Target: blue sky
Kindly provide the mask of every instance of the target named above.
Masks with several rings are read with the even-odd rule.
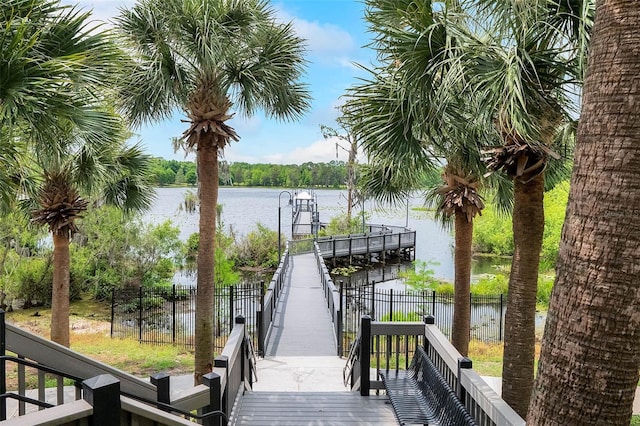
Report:
[[[224,158],[228,161],[264,162],[286,164],[336,160],[335,141],[324,140],[320,131],[320,124],[335,126],[335,119],[338,115],[336,108],[343,102],[340,98],[348,87],[356,82],[363,73],[354,66],[354,62],[370,65],[373,55],[371,50],[364,47],[369,41],[363,16],[364,5],[360,1],[348,0],[283,0],[270,2],[282,21],[292,21],[297,34],[307,40],[309,65],[304,80],[309,86],[313,99],[311,108],[300,121],[292,123],[278,122],[259,114],[250,119],[234,118],[228,123],[238,131],[241,140],[226,147]],[[175,112],[173,119],[148,125],[136,130],[142,143],[151,154],[167,158],[184,159],[184,153],[174,153],[170,141],[172,137],[178,136],[185,130],[185,124],[179,121],[183,117],[180,111]],[[118,13],[119,7],[130,7],[136,2],[128,0],[62,0],[67,4],[78,3],[81,7],[94,10],[94,18],[107,21]],[[346,160],[346,152],[339,150],[339,159]]]

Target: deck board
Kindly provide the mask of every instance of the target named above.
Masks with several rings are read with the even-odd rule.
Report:
[[[270,425],[321,425],[325,426],[370,425],[398,425],[394,414],[386,396],[375,396],[363,397],[354,392],[248,392],[243,398],[238,413],[235,425],[265,426]]]

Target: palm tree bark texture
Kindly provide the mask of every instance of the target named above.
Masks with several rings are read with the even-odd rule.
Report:
[[[198,272],[197,277],[197,290],[195,326],[195,340],[199,342],[211,341],[213,335],[214,273],[216,218],[216,210],[218,194],[218,146],[205,143],[198,148],[197,155],[200,186],[200,202],[199,241],[197,263]],[[211,345],[196,345],[195,359],[197,363],[195,367],[196,374],[195,383],[201,383],[201,374],[211,368]]]
[[[596,17],[584,90],[584,99],[578,134],[571,188],[557,266],[557,276],[552,295],[543,340],[538,372],[527,417],[527,425],[629,425],[640,368],[640,81],[640,3],[636,0],[602,0],[597,3]]]
[[[512,408],[522,416],[526,414],[534,377],[535,337],[535,314],[539,260],[544,230],[544,210],[543,206],[544,186],[544,173],[533,177],[525,175],[514,179],[514,203],[513,220],[514,252],[512,262],[505,318],[505,325],[502,388],[502,397]]]
[[[70,272],[70,254],[69,250],[70,240],[68,228],[64,227],[63,232],[53,232],[53,240],[54,250],[53,257],[55,266],[53,270],[51,331],[51,340],[59,344],[69,347],[70,343],[69,322],[70,302],[69,298],[70,294],[69,286]]]
[[[454,310],[452,336],[452,345],[464,356],[468,355],[470,332],[470,290],[471,268],[472,248],[473,226],[473,218],[468,218],[467,214],[460,209],[455,210],[455,250],[454,254],[455,270],[455,285]]]

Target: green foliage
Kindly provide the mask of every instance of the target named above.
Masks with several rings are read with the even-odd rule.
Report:
[[[551,295],[552,290],[555,280],[554,276],[541,275],[538,279],[537,294],[537,303],[545,307],[548,307]]]
[[[541,256],[540,270],[548,270],[553,268],[557,259],[561,232],[564,221],[569,188],[569,182],[563,182],[551,190],[545,193],[544,204],[545,226]],[[474,225],[474,250],[483,253],[490,253],[496,255],[513,255],[512,218],[497,213],[491,205],[483,211],[483,216],[476,219]]]
[[[71,248],[71,269],[97,299],[101,300],[110,297],[111,289],[126,286],[151,286],[161,283],[168,283],[183,260],[183,250],[179,235],[179,229],[173,226],[170,221],[155,225],[143,224],[138,218],[132,217],[125,218],[115,208],[103,207],[89,210],[81,224],[81,232],[75,238]]]
[[[183,185],[189,185],[194,186],[197,182],[196,164],[192,161],[188,161],[166,160],[160,157],[156,157],[151,160],[151,168],[152,180],[156,186]]]
[[[552,190],[545,193],[544,205],[545,225],[541,255],[541,270],[549,270],[554,268],[558,255],[560,241],[562,229],[564,223],[569,190],[569,182],[567,181],[555,186]]]
[[[438,263],[431,261],[416,260],[414,263],[414,269],[408,269],[399,273],[399,278],[403,280],[404,284],[408,286],[412,290],[420,291],[428,289],[434,290],[443,283],[434,278],[434,270],[431,268]]]
[[[482,277],[481,279],[471,285],[471,293],[478,295],[491,295],[508,294],[508,276],[501,274],[491,275]]]
[[[277,251],[278,239],[277,231],[272,231],[258,222],[255,230],[252,231],[237,244],[234,251],[233,256],[236,265],[241,266],[269,268],[276,268],[279,260]]]
[[[332,218],[324,229],[321,229],[318,234],[320,236],[343,235],[362,233],[362,216],[358,215],[352,216],[351,220],[349,221],[346,214],[340,214]],[[365,224],[368,219],[371,216],[365,212]]]
[[[478,217],[474,222],[474,231],[473,240],[474,248],[475,252],[488,253],[501,256],[513,254],[513,245],[512,222],[511,217],[497,212],[493,205],[489,205],[483,211],[482,216]]]
[[[51,256],[47,258],[35,258],[28,262],[22,262],[17,269],[13,280],[6,288],[7,293],[18,299],[24,299],[25,303],[25,307],[49,304],[51,299],[53,275]]]
[[[393,312],[393,321],[404,322],[419,322],[423,321],[421,314],[417,312]],[[390,316],[387,312],[387,314],[382,315],[380,321],[390,321]]]
[[[310,186],[317,187],[337,188],[344,186],[347,178],[345,162],[339,161],[332,161],[328,163],[316,163],[308,162],[301,165],[255,164],[237,162],[230,164],[229,169],[233,185],[246,186],[302,187]]]

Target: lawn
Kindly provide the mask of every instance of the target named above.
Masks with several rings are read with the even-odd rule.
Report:
[[[193,353],[190,349],[171,345],[158,345],[140,344],[137,340],[129,338],[110,338],[110,305],[92,300],[71,303],[70,332],[71,348],[75,351],[139,377],[147,378],[152,374],[160,372],[166,372],[172,375],[188,374],[193,371],[194,364]],[[32,308],[6,313],[6,322],[17,324],[22,328],[49,339],[51,314],[50,309],[42,308]],[[15,373],[8,370],[8,387],[15,386]]]

